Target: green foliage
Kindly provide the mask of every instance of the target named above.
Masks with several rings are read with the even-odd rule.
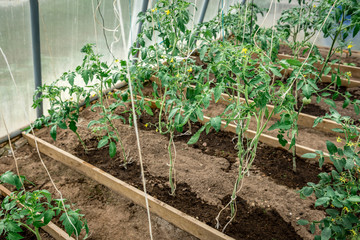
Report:
[[[327,216],[319,221],[314,221],[310,223],[304,219],[298,222],[301,225],[305,225],[310,224],[310,230],[315,235],[315,224],[321,231],[321,235],[315,237],[315,239],[358,239],[358,235],[360,230],[360,223],[359,219],[360,209],[359,205],[360,199],[359,195],[360,193],[360,153],[358,149],[360,145],[359,140],[360,135],[352,120],[347,117],[342,117],[333,109],[332,114],[324,116],[342,125],[342,128],[334,130],[337,132],[345,133],[345,139],[338,137],[337,141],[342,143],[342,147],[338,147],[333,143],[329,141],[326,142],[327,149],[329,152],[331,161],[336,168],[329,173],[324,172],[319,174],[320,181],[316,184],[310,183],[299,191],[301,198],[310,197],[313,193],[316,196],[315,207],[321,206],[326,209]],[[320,156],[320,167],[322,166],[323,160],[322,152],[317,152]],[[309,157],[313,158],[315,154],[305,154]]]
[[[23,239],[21,234],[25,228],[34,233],[37,239],[41,239],[39,232],[39,228],[45,226],[56,216],[60,216],[60,220],[69,236],[74,234],[78,236],[84,228],[86,232],[85,240],[89,232],[87,224],[79,210],[73,210],[60,199],[52,199],[51,193],[46,190],[37,190],[30,192],[31,191],[20,190],[22,185],[21,182],[27,181],[25,177],[21,175],[21,179],[16,175],[9,171],[0,176],[0,183],[7,183],[15,186],[18,190],[13,192],[2,201],[0,211],[0,236],[5,236],[7,240]]]

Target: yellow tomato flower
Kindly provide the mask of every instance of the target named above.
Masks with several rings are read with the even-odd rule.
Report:
[[[350,72],[346,72],[346,74],[348,77],[352,77],[352,73]]]
[[[354,46],[351,44],[350,44],[346,47],[349,49],[350,49]]]
[[[316,8],[316,5],[314,3],[313,8]]]
[[[337,140],[337,142],[341,143],[342,141],[342,139],[338,136],[336,140]]]
[[[119,61],[119,59],[115,59],[115,63],[118,63]]]
[[[352,141],[349,141],[346,145],[350,147],[351,147],[355,145]]]
[[[356,236],[357,234],[354,229],[352,229],[350,230],[353,235]]]
[[[339,180],[344,183],[346,182],[346,179],[344,177],[340,177]],[[344,210],[346,208],[347,209],[345,206]]]
[[[165,12],[167,16],[168,15],[170,14],[170,10],[166,10]]]
[[[176,76],[178,79],[180,76],[179,72]]]
[[[191,66],[187,71],[189,72],[189,73],[193,71]]]
[[[172,57],[170,61],[172,64],[174,61],[174,59]]]
[[[156,129],[156,133],[157,132],[160,130]]]
[[[149,124],[147,122],[144,126],[147,128]]]
[[[305,78],[308,76],[306,74],[302,76]]]
[[[157,8],[153,9],[150,10],[153,12],[157,11]]]
[[[248,48],[243,48],[241,52],[241,53],[245,53],[246,54],[248,50],[246,49]]]
[[[343,209],[344,211],[349,212],[349,209],[345,206]]]

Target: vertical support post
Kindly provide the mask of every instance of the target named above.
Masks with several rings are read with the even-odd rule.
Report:
[[[204,19],[205,15],[206,12],[208,7],[209,1],[210,0],[204,0],[201,12],[199,19],[199,22],[197,23],[202,23]]]
[[[33,65],[34,75],[35,89],[40,86],[42,85],[41,66],[40,36],[39,17],[39,4],[38,0],[30,0],[30,7],[31,23],[32,43]],[[43,114],[43,106],[41,102],[41,105],[36,109],[37,117],[41,117]],[[38,94],[37,98],[41,96],[39,95]]]

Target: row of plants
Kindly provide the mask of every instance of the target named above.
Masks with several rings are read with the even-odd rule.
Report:
[[[345,134],[344,147],[340,148],[327,141],[328,150],[335,168],[331,173],[321,173],[319,183],[311,183],[299,192],[305,198],[313,193],[317,196],[316,206],[330,207],[326,210],[328,216],[320,221],[310,223],[310,229],[315,234],[316,224],[322,233],[316,239],[345,239],[358,236],[359,228],[358,195],[359,133],[351,118],[341,116],[336,110],[335,99],[340,96],[344,97],[344,108],[352,105],[359,115],[360,99],[351,100],[351,93],[337,91],[343,77],[350,79],[351,73],[342,73],[339,66],[334,72],[329,65],[339,64],[341,59],[329,61],[339,51],[347,49],[351,55],[352,43],[346,40],[348,35],[356,36],[360,28],[360,6],[356,0],[324,0],[298,1],[298,6],[282,12],[276,26],[267,29],[258,25],[257,17],[267,11],[247,1],[243,4],[236,4],[225,14],[221,9],[215,19],[196,25],[189,9],[192,3],[186,0],[165,1],[159,0],[152,9],[138,15],[139,19],[143,24],[141,32],[132,46],[127,61],[114,59],[111,65],[101,60],[101,55],[95,53],[92,44],[88,44],[81,49],[85,56],[82,63],[73,71],[66,72],[57,80],[38,89],[34,96],[41,94],[40,98],[34,97],[34,108],[44,101],[49,101],[48,115],[35,121],[34,128],[49,127],[52,138],[56,140],[58,128],[72,130],[78,138],[85,151],[91,151],[78,132],[79,115],[82,103],[89,107],[92,96],[97,95],[99,99],[90,109],[99,113],[99,117],[88,122],[88,127],[98,140],[97,148],[109,147],[109,156],[114,158],[119,151],[125,167],[129,159],[114,121],[133,122],[133,116],[127,107],[129,90],[117,90],[105,96],[104,91],[122,81],[128,82],[126,64],[130,65],[129,71],[135,94],[142,97],[136,101],[136,114],[153,114],[150,105],[145,99],[150,97],[160,110],[157,130],[160,134],[169,135],[169,176],[170,194],[176,197],[174,153],[175,149],[174,138],[175,134],[192,134],[188,144],[196,144],[202,132],[209,133],[211,129],[219,132],[222,123],[236,125],[236,133],[239,167],[230,202],[226,205],[231,209],[230,221],[221,227],[219,222],[217,227],[224,230],[236,215],[236,199],[243,185],[243,180],[254,162],[261,134],[266,130],[277,130],[279,142],[293,152],[293,170],[296,171],[296,141],[298,133],[298,117],[304,106],[315,97],[317,102],[323,101],[331,107],[331,113],[316,120],[315,125],[325,118],[330,118],[344,127],[333,131]],[[204,110],[218,102],[224,92],[231,98],[222,113],[212,118],[196,132],[191,132],[191,123],[204,118]],[[334,40],[325,59],[311,41],[318,31]],[[294,55],[291,59],[282,60],[277,57],[280,44],[288,45]],[[332,82],[325,88],[318,87],[322,75],[332,74]],[[307,158],[319,157],[320,168],[323,164],[325,153],[319,151],[303,155]],[[251,122],[255,122],[255,136],[250,139],[245,135]],[[151,96],[144,94],[143,89],[150,79],[154,91]],[[269,127],[269,120],[276,114],[281,114],[281,119]],[[303,53],[308,54],[306,63],[298,59]],[[324,65],[320,71],[313,65],[318,62]],[[267,104],[275,106],[272,111],[268,111]],[[305,219],[300,224],[309,224]]]

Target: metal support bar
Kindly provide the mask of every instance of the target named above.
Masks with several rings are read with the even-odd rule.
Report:
[[[32,43],[33,59],[34,79],[35,85],[35,89],[39,88],[38,87],[42,86],[41,65],[41,58],[40,37],[39,16],[39,4],[38,0],[30,0],[30,7],[31,23]],[[36,109],[37,117],[41,117],[43,114],[43,105],[41,102],[41,105]],[[38,94],[37,98],[41,96],[39,95]]]
[[[204,19],[205,15],[206,12],[208,7],[209,1],[210,0],[205,0],[203,3],[202,9],[201,12],[199,19],[199,23],[202,23]]]

